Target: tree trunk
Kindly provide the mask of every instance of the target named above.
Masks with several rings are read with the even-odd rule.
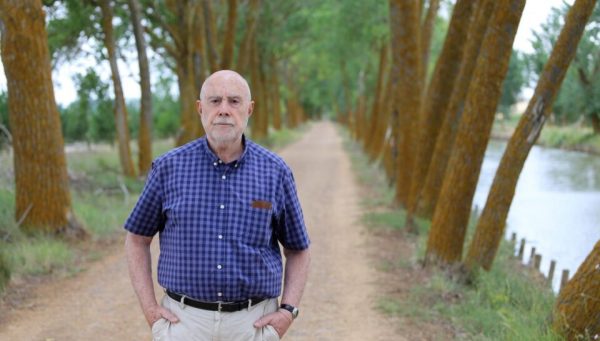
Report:
[[[135,170],[131,155],[129,143],[129,132],[127,118],[127,111],[119,72],[117,64],[116,47],[112,23],[113,17],[113,11],[109,0],[102,0],[98,2],[102,12],[102,18],[101,23],[104,34],[104,44],[107,50],[112,77],[115,97],[115,104],[114,111],[119,153],[119,157],[122,169],[125,176],[131,177],[135,177]]]
[[[270,73],[269,80],[270,88],[269,93],[271,96],[271,101],[273,124],[273,128],[276,130],[281,130],[283,125],[282,120],[280,98],[279,80],[277,67],[277,63],[276,59],[272,56],[271,63],[273,69]]]
[[[397,78],[395,89],[395,104],[394,112],[397,112],[397,133],[394,137],[398,150],[398,158],[396,172],[396,202],[402,205],[407,206],[411,182],[413,178],[414,157],[417,148],[416,131],[418,124],[418,114],[420,110],[421,100],[422,81],[418,72],[420,65],[420,35],[419,4],[417,0],[391,0],[390,4],[391,44],[393,53],[392,64],[392,76]]]
[[[269,112],[268,101],[265,86],[264,75],[260,61],[259,50],[256,40],[254,38],[251,54],[252,55],[251,62],[252,86],[254,94],[253,97],[255,101],[252,126],[251,132],[253,139],[259,140],[264,138],[268,135]]]
[[[421,27],[421,52],[422,56],[420,72],[421,72],[421,78],[423,81],[423,85],[427,84],[426,79],[427,71],[429,63],[430,48],[431,44],[431,39],[436,17],[439,9],[439,0],[430,0],[426,15]]]
[[[241,45],[239,49],[238,57],[237,62],[237,69],[240,74],[248,76],[247,73],[247,69],[249,65],[251,45],[255,34],[258,20],[260,1],[258,0],[249,0],[249,8],[246,19],[246,24],[244,34]]]
[[[228,0],[228,16],[226,28],[223,45],[223,50],[221,64],[221,69],[230,69],[233,64],[233,55],[235,39],[235,32],[237,17],[237,0]]]
[[[594,113],[590,115],[590,119],[591,121],[594,134],[600,134],[600,114],[598,113]]]
[[[584,31],[586,23],[595,5],[596,0],[577,0],[570,10],[566,18],[564,26],[555,44],[552,52],[541,74],[533,96],[513,135],[509,141],[496,174],[469,250],[465,263],[468,269],[474,269],[481,266],[486,270],[490,270],[504,232],[505,222],[515,191],[519,176],[529,152],[537,139],[545,121],[551,113],[552,106],[570,63],[575,55],[578,43]]]
[[[138,141],[139,149],[139,167],[140,175],[145,175],[150,170],[152,161],[152,98],[150,82],[150,76],[148,60],[146,52],[146,44],[141,23],[141,12],[139,0],[128,0],[128,4],[131,12],[131,17],[138,55],[140,75],[141,95],[140,125]]]
[[[442,184],[447,165],[452,149],[464,107],[465,100],[476,64],[483,38],[494,10],[495,0],[484,0],[477,3],[476,15],[468,30],[468,37],[460,70],[446,112],[443,116],[443,123],[439,134],[435,143],[435,147],[425,180],[422,189],[416,199],[416,206],[411,209],[416,209],[416,214],[429,220],[433,213]]]
[[[501,93],[502,83],[507,71],[514,38],[526,0],[502,0],[497,2],[489,27],[486,32],[469,91],[455,143],[444,180],[438,203],[433,218],[429,235],[426,254],[426,263],[434,262],[443,265],[450,265],[461,260],[466,228],[471,210],[472,201],[485,151],[489,138],[497,104]]]
[[[409,206],[414,207],[427,173],[435,144],[454,85],[457,76],[459,72],[468,31],[475,1],[471,0],[458,0],[454,8],[448,31],[441,54],[438,60],[424,99],[417,135],[415,139],[418,149],[415,154],[414,173],[410,189],[409,200]]]
[[[51,69],[44,15],[41,2],[37,0],[0,0],[0,32],[1,42],[0,49],[7,82],[9,119],[13,138],[15,185],[15,219],[24,230],[40,230],[50,232],[62,232],[79,231],[83,237],[84,231],[76,222],[72,213],[65,154],[60,119],[56,104],[51,76]]]
[[[217,32],[215,20],[215,16],[212,9],[211,0],[202,0],[202,3],[204,11],[205,32],[206,36],[206,45],[209,63],[210,73],[212,73],[218,70],[219,60],[217,50]]]
[[[563,287],[556,300],[553,315],[553,325],[554,329],[562,334],[569,340],[596,340],[600,335],[600,243],[598,240],[594,248],[579,267],[572,279]]]
[[[383,113],[380,108],[382,93],[384,91],[385,83],[385,76],[387,68],[388,44],[384,43],[381,47],[380,54],[376,86],[373,98],[372,107],[367,131],[364,146],[364,148],[372,159],[377,157],[371,154],[372,147],[376,139],[375,135],[380,121],[382,119]]]
[[[381,154],[383,150],[391,122],[391,114],[393,106],[393,101],[389,99],[393,98],[393,91],[391,77],[388,76],[384,91],[382,95],[379,99],[381,109],[379,115],[383,116],[378,121],[375,133],[373,137],[374,141],[372,145],[370,153],[372,161],[376,160]]]

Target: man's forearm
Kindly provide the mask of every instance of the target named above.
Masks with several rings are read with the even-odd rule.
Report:
[[[130,278],[134,289],[146,318],[149,319],[147,315],[148,310],[158,304],[156,300],[152,278],[150,245],[152,238],[140,236],[128,233],[125,246]],[[149,323],[154,322],[149,320]]]
[[[299,251],[293,250],[283,250],[286,258],[285,275],[282,299],[282,303],[298,306],[304,290],[307,279],[310,262],[310,253],[309,249]]]

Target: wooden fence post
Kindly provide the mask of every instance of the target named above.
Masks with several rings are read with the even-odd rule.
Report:
[[[534,260],[533,265],[535,269],[539,271],[540,269],[541,262],[542,256],[541,254],[535,254],[534,256]]]
[[[548,276],[548,282],[552,285],[554,273],[555,271],[556,262],[555,260],[551,260]]]
[[[521,241],[518,254],[518,259],[522,261],[524,256],[525,240],[525,238],[522,238]]]
[[[565,286],[569,279],[569,271],[568,269],[564,269],[562,272],[561,282],[560,286],[560,290],[562,290],[564,286]]]

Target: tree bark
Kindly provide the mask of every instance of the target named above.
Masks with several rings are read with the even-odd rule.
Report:
[[[366,137],[363,145],[372,160],[378,157],[372,154],[372,147],[376,139],[377,128],[378,128],[380,120],[382,119],[383,113],[380,108],[382,93],[384,91],[385,83],[385,76],[387,68],[388,48],[388,44],[385,43],[381,45],[377,79],[375,91],[373,98],[372,107],[369,121],[369,125],[366,133]]]
[[[260,0],[249,0],[249,8],[246,19],[246,25],[241,45],[239,49],[238,57],[237,62],[237,69],[240,74],[248,76],[247,73],[248,73],[247,69],[249,65],[250,57],[250,52],[252,43],[256,30],[257,25],[260,6]]]
[[[104,34],[104,44],[107,50],[112,77],[115,97],[115,104],[114,111],[120,161],[124,176],[134,177],[136,173],[132,159],[129,143],[129,131],[127,119],[127,111],[119,72],[117,64],[116,47],[112,23],[113,17],[113,11],[109,0],[101,0],[98,2],[102,12],[102,18],[101,23]]]
[[[140,75],[141,96],[140,125],[138,141],[139,149],[139,157],[138,164],[140,175],[145,175],[150,170],[152,161],[152,96],[150,82],[150,76],[149,65],[146,50],[146,42],[143,34],[144,30],[141,24],[141,10],[139,0],[128,0],[135,39],[138,56]]]
[[[426,254],[426,263],[438,263],[442,265],[451,265],[461,260],[466,229],[471,210],[472,201],[495,114],[495,110],[501,93],[502,83],[507,71],[514,38],[526,0],[502,0],[497,2],[489,28],[486,32],[469,91],[455,143],[444,180],[437,207],[434,214],[428,239]]]
[[[533,96],[513,135],[509,141],[497,171],[483,211],[479,221],[465,261],[467,268],[471,270],[480,267],[490,270],[504,232],[505,223],[515,191],[519,176],[529,153],[539,135],[545,121],[551,113],[552,106],[570,63],[574,57],[588,19],[591,14],[595,4],[596,0],[577,0],[570,10],[566,18],[564,26],[555,44],[552,52],[541,74]]]
[[[221,69],[230,69],[233,64],[233,55],[235,40],[235,33],[237,17],[237,0],[228,0],[228,16],[225,33],[223,45],[223,50],[221,64]]]
[[[37,0],[0,0],[0,32],[1,42],[0,49],[7,82],[9,119],[13,138],[15,185],[15,219],[24,230],[40,230],[50,232],[60,232],[79,231],[79,236],[85,236],[84,230],[77,223],[72,213],[71,201],[60,119],[55,100],[51,74],[51,69],[44,15],[41,2]]]
[[[206,38],[206,48],[207,48],[210,73],[217,71],[220,64],[218,55],[217,50],[217,32],[215,20],[215,16],[212,9],[211,0],[201,0],[203,5],[204,13],[205,30]]]
[[[421,100],[422,81],[418,71],[420,67],[420,37],[419,2],[415,0],[390,0],[391,45],[393,53],[391,77],[396,78],[395,95],[395,106],[393,111],[397,113],[397,129],[394,138],[398,149],[396,173],[396,202],[406,207],[408,200],[411,182],[413,178],[414,158],[417,147],[417,142],[415,134],[418,123],[418,114],[420,110]]]
[[[464,109],[464,104],[475,67],[483,38],[494,10],[495,0],[484,0],[477,3],[476,15],[469,28],[467,41],[460,69],[446,112],[443,116],[443,123],[436,141],[430,165],[422,188],[415,202],[416,206],[410,208],[419,216],[430,219],[433,213],[442,184],[452,149],[462,113]]]
[[[423,79],[423,87],[427,83],[426,81],[427,69],[429,64],[429,60],[431,41],[432,34],[435,22],[439,8],[439,0],[430,0],[426,15],[424,20],[421,26],[421,50],[422,56],[420,72],[421,72],[421,79]],[[426,90],[424,88],[423,92]]]
[[[569,340],[594,340],[600,337],[600,243],[599,240],[594,248],[579,267],[572,279],[563,287],[556,300],[553,315],[553,326],[555,330],[562,334]]]
[[[425,96],[419,124],[418,133],[415,139],[418,149],[416,153],[412,171],[414,176],[411,182],[408,196],[409,206],[414,207],[427,173],[435,144],[454,85],[457,76],[459,72],[465,44],[475,2],[471,0],[458,0],[454,8],[448,31],[441,54],[438,60]]]

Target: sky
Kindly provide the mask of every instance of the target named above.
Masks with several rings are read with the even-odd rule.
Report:
[[[518,50],[525,52],[532,52],[532,49],[530,40],[533,38],[532,31],[538,31],[541,25],[549,15],[551,7],[559,7],[564,0],[528,0],[526,4],[518,30],[515,39],[513,47]],[[76,99],[76,92],[72,77],[78,73],[84,72],[87,67],[97,65],[93,58],[83,59],[70,63],[66,63],[53,72],[53,79],[55,87],[55,95],[58,103],[62,105],[66,105]],[[127,98],[140,98],[140,90],[135,75],[137,75],[137,62],[127,63],[119,60],[119,69],[122,79],[124,91]],[[4,69],[0,60],[0,92],[6,91],[6,79],[4,73]],[[106,80],[110,79],[110,72],[106,64],[104,68],[106,71],[103,78]],[[566,3],[572,4],[574,0],[565,0]]]

